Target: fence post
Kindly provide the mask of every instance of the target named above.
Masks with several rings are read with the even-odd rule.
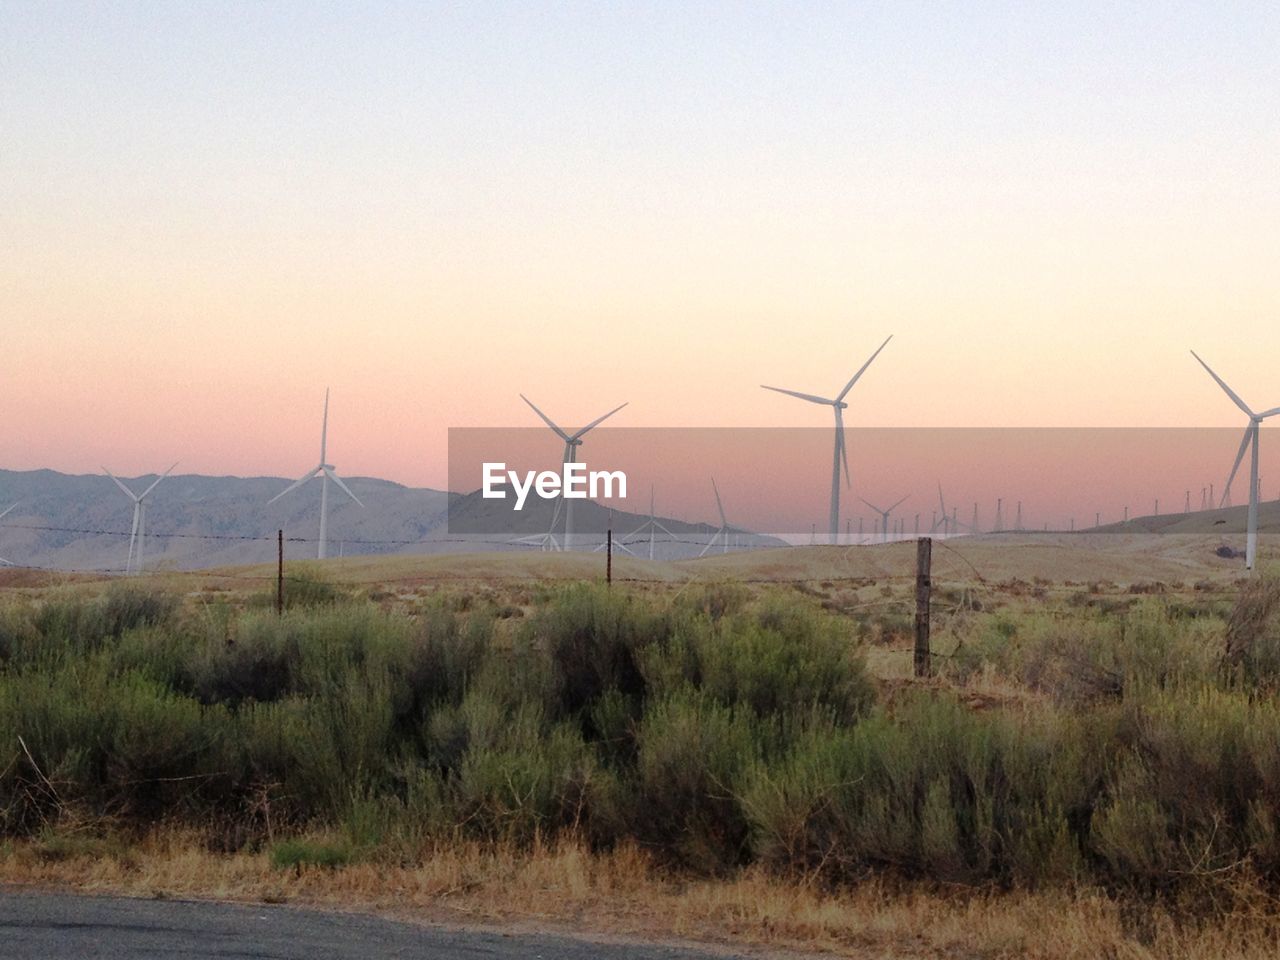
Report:
[[[276,610],[278,615],[282,615],[284,608],[284,562],[283,529],[278,529],[278,538],[277,575]]]
[[[606,551],[606,585],[611,587],[612,579],[612,530],[610,526],[607,530]]]
[[[931,587],[931,550],[932,540],[928,537],[922,537],[917,542],[916,575],[916,598],[914,664],[914,676],[919,677],[927,677],[930,673],[930,609]]]

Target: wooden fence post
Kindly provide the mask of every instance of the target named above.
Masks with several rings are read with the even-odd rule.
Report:
[[[278,533],[277,582],[276,601],[276,609],[278,615],[282,615],[284,608],[284,561],[283,530],[279,528]]]
[[[917,541],[916,575],[916,602],[914,658],[914,676],[919,677],[927,677],[930,673],[930,610],[931,588],[931,538],[923,537]]]

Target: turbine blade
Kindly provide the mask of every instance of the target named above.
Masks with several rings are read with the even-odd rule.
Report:
[[[325,467],[324,470],[325,474],[344,492],[355,502],[363,508],[364,505],[332,469]]]
[[[573,434],[571,439],[576,440],[580,438],[593,428],[625,407],[630,402],[625,402],[617,407],[583,427]]]
[[[157,485],[179,464],[176,462],[156,478],[139,497],[140,500],[145,498]]]
[[[717,505],[717,507],[722,523],[722,527],[727,527],[727,521],[723,509],[720,496],[718,492],[718,488],[715,482],[714,478],[712,478],[713,488]]]
[[[939,480],[938,485],[938,494],[939,498],[940,512],[945,516],[949,515],[946,509],[941,484]]]
[[[116,485],[133,500],[137,501],[139,498],[119,479],[112,474],[107,468],[103,467],[104,473],[113,480]]]
[[[1257,425],[1251,422],[1245,432],[1234,463],[1225,485],[1221,505],[1225,505],[1230,493],[1231,485],[1244,457]]]
[[[0,519],[7,515],[19,505],[20,501],[12,504],[0,512]]]
[[[721,530],[718,530],[698,554],[698,558],[702,558],[716,543],[719,539],[723,531],[723,527]]]
[[[301,486],[321,472],[323,469],[323,464],[315,468],[297,480],[295,482],[268,501],[266,505],[270,505]]]
[[[1264,419],[1280,413],[1280,407],[1275,407],[1257,415],[1259,418]]]
[[[885,512],[890,513],[904,502],[909,498],[910,494],[908,494],[901,498],[896,502]]]
[[[892,338],[891,334],[880,346],[854,375],[839,394],[835,400],[842,401],[865,371]]]
[[[1251,417],[1255,414],[1234,391],[1214,372],[1202,358],[1192,350],[1193,355],[1239,408]]]
[[[860,497],[858,499],[865,504],[875,512],[883,515],[887,512],[881,509],[864,498]]]
[[[809,394],[799,392],[791,390],[764,385],[761,385],[763,389],[781,393],[818,404],[827,405],[834,405],[836,401]]]
[[[534,410],[534,411],[554,432],[567,442],[571,441],[571,437],[522,394],[520,394],[521,399]]]

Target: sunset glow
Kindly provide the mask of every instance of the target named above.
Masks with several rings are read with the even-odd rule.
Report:
[[[0,290],[6,321],[5,408],[0,434],[5,468],[146,474],[181,459],[184,472],[295,475],[314,462],[324,388],[332,387],[330,458],[343,474],[444,487],[448,427],[538,426],[518,391],[571,423],[628,400],[618,427],[825,427],[821,413],[759,390],[759,383],[833,392],[888,333],[896,337],[850,398],[849,427],[1244,426],[1238,413],[1187,352],[1196,347],[1252,404],[1280,405],[1277,149],[1280,145],[1280,15],[1274,5],[1237,5],[1234,17],[1202,7],[846,5],[672,5],[438,5],[339,12],[306,6],[86,5],[6,7],[0,104]]]

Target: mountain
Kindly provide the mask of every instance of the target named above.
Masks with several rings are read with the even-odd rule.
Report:
[[[170,475],[149,496],[144,565],[178,570],[267,562],[276,557],[276,530],[284,530],[288,558],[315,557],[319,512],[319,479],[269,506],[266,502],[290,485],[288,478]],[[536,545],[511,545],[511,538],[545,533],[551,526],[555,503],[533,499],[515,519],[494,501],[425,488],[414,488],[375,478],[343,478],[364,505],[363,509],[331,486],[328,531],[329,555],[407,554],[496,550],[537,550]],[[19,565],[67,570],[124,570],[134,505],[106,475],[69,475],[50,470],[0,471],[0,508],[17,504],[0,522],[0,557]],[[610,519],[618,541],[646,522],[647,516],[609,510],[589,500],[575,503],[575,526],[580,545],[601,542]],[[676,538],[674,543],[660,533],[655,555],[666,559],[694,555],[714,532],[713,527],[658,517]],[[778,545],[781,541],[734,529],[730,546]],[[156,478],[154,474],[124,481],[139,493]],[[648,556],[647,533],[630,546],[637,555]]]

